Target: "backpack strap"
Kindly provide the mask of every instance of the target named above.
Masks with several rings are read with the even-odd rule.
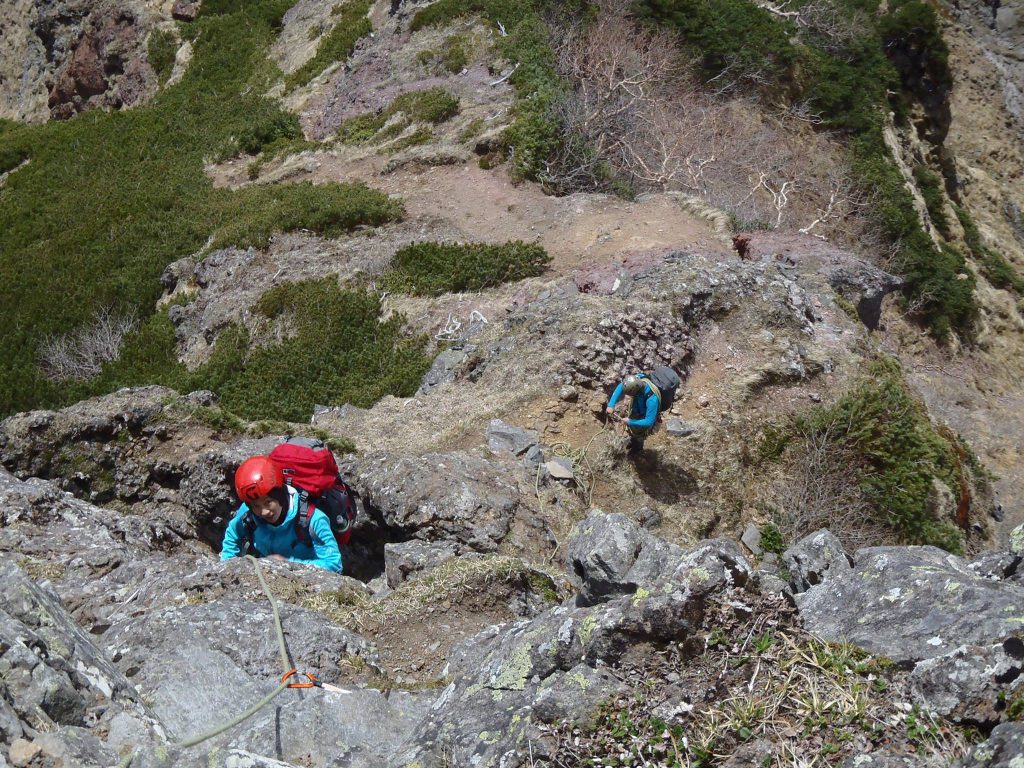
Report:
[[[242,522],[246,532],[245,548],[242,554],[248,554],[258,558],[263,556],[255,546],[255,532],[257,528],[257,522],[253,512],[250,509],[243,518]]]
[[[315,504],[311,503],[309,494],[305,491],[298,491],[298,508],[295,522],[297,541],[301,543],[308,544],[312,543],[310,532],[310,523],[312,515],[316,508]]]
[[[637,375],[649,388],[658,399],[659,405],[659,411],[662,400],[662,395],[660,390],[654,383],[649,376],[642,374]]]

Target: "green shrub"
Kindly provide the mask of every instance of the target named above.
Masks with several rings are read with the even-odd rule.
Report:
[[[818,407],[794,422],[791,434],[810,434],[829,430],[831,437],[858,460],[862,489],[873,510],[877,522],[889,527],[901,541],[911,544],[932,544],[958,554],[963,552],[963,533],[950,520],[935,520],[927,509],[934,477],[953,489],[960,488],[956,447],[943,437],[929,419],[925,406],[912,395],[903,380],[899,363],[885,357],[871,364],[864,380],[830,407]]]
[[[950,236],[949,220],[945,212],[944,198],[941,177],[923,165],[919,165],[914,168],[913,173],[918,188],[923,198],[931,220],[943,238],[948,240]]]
[[[904,179],[885,149],[879,129],[859,135],[851,144],[854,171],[863,186],[873,192],[875,199],[874,213],[885,233],[898,247],[892,266],[905,280],[903,289],[905,300],[914,310],[916,316],[940,340],[948,338],[953,331],[966,335],[970,333],[977,313],[977,306],[974,296],[975,281],[960,253],[949,247],[938,249],[922,228]]]
[[[339,128],[337,134],[341,141],[352,144],[365,143],[374,140],[383,141],[398,135],[411,124],[416,122],[438,124],[446,121],[458,113],[460,103],[458,97],[441,87],[435,87],[421,91],[408,92],[397,97],[380,113],[359,115],[345,120]],[[385,125],[396,115],[403,116],[381,133]]]
[[[785,544],[780,530],[776,524],[770,522],[761,526],[759,530],[761,539],[760,542],[761,549],[766,552],[781,555],[785,549]]]
[[[331,15],[337,17],[334,25],[321,42],[314,57],[286,78],[286,86],[289,90],[305,85],[333,63],[347,60],[354,49],[357,42],[372,31],[372,25],[367,16],[370,4],[369,0],[349,0],[343,5],[335,8]]]
[[[393,154],[413,146],[423,145],[430,142],[433,138],[433,131],[429,128],[424,126],[417,129],[408,135],[390,144],[386,149],[387,154]]]
[[[150,64],[156,72],[159,82],[162,86],[167,80],[172,72],[178,47],[178,39],[174,32],[170,30],[155,29],[150,35],[147,46],[148,59]]]
[[[347,403],[367,408],[385,395],[408,396],[414,393],[431,362],[425,351],[426,337],[410,337],[403,332],[404,318],[396,314],[381,322],[379,299],[373,294],[339,288],[334,277],[320,280],[286,284],[266,292],[256,309],[273,320],[286,316],[295,335],[278,344],[249,350],[242,361],[233,347],[238,337],[218,340],[217,349],[226,344],[222,359],[213,360],[204,375],[215,378],[212,368],[231,362],[232,376],[217,383],[222,406],[248,419],[278,419],[307,422],[316,404],[335,406]]]
[[[365,114],[351,117],[342,122],[337,132],[337,137],[342,143],[355,144],[367,143],[373,139],[384,123],[377,115]]]
[[[943,39],[937,15],[933,7],[921,0],[900,0],[891,4],[887,13],[879,18],[878,27],[883,47],[899,72],[905,86],[927,104],[934,96],[935,90],[946,90],[952,86],[952,78],[948,65],[949,49]]]
[[[513,121],[503,138],[504,150],[512,156],[511,175],[516,180],[542,181],[546,161],[555,156],[565,132],[565,128],[554,119],[552,107],[558,95],[569,87],[556,73],[547,19],[585,16],[592,11],[586,3],[579,0],[557,3],[552,0],[439,0],[417,12],[410,25],[414,31],[429,26],[444,24],[461,17],[478,14],[496,26],[500,23],[508,33],[498,39],[496,47],[500,56],[518,66],[509,81],[516,91],[517,100],[513,113]]]
[[[782,21],[749,0],[643,0],[638,5],[639,16],[677,30],[688,45],[700,54],[705,76],[709,79],[718,77],[728,70],[728,79],[756,78],[760,80],[769,79],[777,83],[789,77],[790,68],[796,60],[796,50],[790,40],[796,30],[789,21]]]
[[[297,114],[280,111],[273,107],[268,107],[251,116],[250,122],[239,131],[225,146],[218,159],[226,159],[240,152],[256,155],[265,147],[301,139],[303,135]]]
[[[424,122],[436,124],[446,121],[458,113],[459,107],[459,98],[441,87],[435,87],[425,90],[406,93],[397,97],[383,114],[389,117],[399,112],[405,113],[412,122]]]
[[[391,200],[384,194],[359,183],[344,185],[314,185],[311,181],[292,184],[251,186],[241,189],[224,202],[222,225],[216,230],[210,248],[231,246],[265,248],[273,231],[309,230],[327,237],[335,237],[363,225],[378,226],[401,217],[401,204]]]
[[[263,146],[257,159],[250,163],[247,170],[250,180],[258,177],[261,169],[267,163],[277,158],[299,153],[307,150],[321,147],[320,142],[308,141],[303,138],[282,138]]]
[[[29,157],[33,160],[8,178],[0,192],[0,328],[0,354],[6,362],[0,374],[0,415],[31,408],[58,405],[120,385],[154,383],[181,385],[183,372],[174,360],[173,331],[163,314],[151,314],[161,291],[159,276],[169,262],[201,250],[212,232],[223,242],[263,243],[271,231],[302,226],[331,232],[397,215],[381,198],[343,186],[272,191],[213,189],[203,164],[220,152],[251,151],[299,136],[294,118],[262,95],[281,75],[265,55],[289,0],[209,0],[196,22],[181,26],[182,35],[194,44],[194,59],[180,83],[162,90],[147,104],[125,112],[90,112],[40,126],[19,126],[0,122],[0,169],[7,170]],[[127,340],[122,357],[93,382],[63,384],[46,380],[37,367],[36,352],[43,339],[88,324],[102,306],[136,310],[141,316],[139,330]]]
[[[965,242],[972,256],[980,266],[987,280],[995,287],[1013,291],[1019,296],[1024,296],[1024,279],[1002,255],[995,252],[985,246],[976,225],[967,210],[959,206],[954,206],[954,210],[963,229]]]
[[[420,243],[404,247],[396,253],[381,282],[387,290],[418,295],[435,296],[450,292],[476,291],[540,274],[551,260],[542,246],[515,241],[501,245],[469,244]]]
[[[465,35],[454,35],[447,38],[444,42],[444,50],[441,60],[444,67],[449,73],[456,74],[462,72],[469,62],[468,41]]]

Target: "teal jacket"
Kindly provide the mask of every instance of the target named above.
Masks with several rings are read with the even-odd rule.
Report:
[[[309,531],[312,544],[300,542],[296,529],[299,501],[297,492],[289,487],[290,506],[282,521],[275,525],[267,523],[255,515],[256,527],[253,538],[256,549],[264,556],[278,554],[293,562],[319,567],[338,573],[342,573],[342,562],[339,548],[326,515],[318,509],[314,511],[310,519]],[[225,560],[241,555],[248,536],[244,519],[250,508],[243,503],[226,528],[220,559]]]
[[[646,374],[637,374],[644,383],[644,389],[632,398],[630,416],[626,423],[631,427],[641,429],[653,429],[660,409],[659,398],[646,382]],[[623,396],[623,384],[620,382],[612,394],[607,407],[614,408]]]

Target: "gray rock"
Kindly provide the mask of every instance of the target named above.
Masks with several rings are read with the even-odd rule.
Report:
[[[636,592],[638,585],[628,579],[627,575],[634,565],[646,540],[644,532],[633,520],[619,513],[603,515],[598,509],[575,527],[570,535],[568,553],[576,587],[579,591],[581,604],[592,604],[608,597]]]
[[[462,365],[468,357],[467,349],[446,349],[437,356],[429,369],[422,379],[417,393],[418,395],[427,394],[440,385],[454,381]]]
[[[569,385],[564,385],[559,390],[558,396],[561,401],[570,403],[578,401],[578,391],[573,387]]]
[[[404,582],[430,569],[457,555],[455,545],[440,543],[428,543],[416,541],[389,543],[384,546],[385,570],[388,588],[394,589]]]
[[[965,758],[955,763],[956,768],[1019,768],[1024,751],[1024,722],[1002,723],[995,727],[987,740],[975,746]]]
[[[768,572],[758,571],[756,582],[759,590],[762,594],[771,595],[783,595],[791,604],[795,605],[795,599],[793,591],[789,583],[777,575]]]
[[[994,580],[1001,580],[1014,576],[1018,571],[1022,558],[1018,555],[1008,551],[984,553],[971,562],[968,567],[974,572],[983,577]]]
[[[39,757],[48,758],[53,765],[73,766],[80,768],[109,768],[118,762],[118,754],[102,743],[99,738],[82,728],[65,726],[54,732],[39,734],[34,741],[34,745],[40,748]]]
[[[750,551],[755,557],[759,557],[763,553],[760,545],[761,537],[760,531],[756,525],[749,524],[741,537],[741,541]]]
[[[1009,544],[1010,552],[1015,555],[1020,557],[1024,557],[1024,525],[1020,525],[1013,529],[1010,534],[1009,539]]]
[[[526,504],[526,493],[533,494],[533,480],[523,467],[492,461],[471,453],[453,452],[396,458],[386,453],[345,457],[340,466],[371,507],[398,536],[429,541],[446,541],[459,544],[479,552],[494,552],[526,518],[536,518],[536,507]]]
[[[799,593],[851,569],[851,560],[836,537],[828,531],[823,529],[809,535],[786,550],[783,554],[783,561],[790,574],[790,583],[795,593]]]
[[[832,574],[826,581],[796,596],[803,626],[821,639],[838,642],[845,640],[909,666],[918,661],[945,655],[961,645],[990,645],[1018,635],[1021,626],[1024,589],[1014,584],[986,580],[971,571],[962,559],[934,547],[882,547],[859,550],[853,569]]]
[[[194,21],[198,14],[201,4],[200,0],[175,0],[171,10],[172,16],[175,20],[189,22]]]
[[[594,607],[554,607],[532,620],[518,622],[506,628],[491,627],[454,649],[449,658],[450,685],[443,691],[406,746],[391,761],[392,768],[414,764],[438,765],[443,755],[454,765],[518,766],[528,764],[521,743],[529,738],[535,759],[544,758],[545,742],[537,737],[534,722],[587,721],[602,702],[622,690],[622,684],[606,671],[639,643],[682,642],[699,629],[708,597],[729,586],[728,582],[713,578],[702,555],[723,547],[719,542],[704,542],[686,564],[681,563],[663,589],[618,597]]]
[[[535,433],[529,432],[521,428],[510,425],[499,419],[494,419],[489,422],[486,435],[489,450],[499,453],[503,451],[508,452],[518,457],[525,456],[531,449],[537,447],[538,439]]]
[[[19,743],[26,760],[37,754],[50,764],[106,768],[117,761],[116,755],[101,743],[98,736],[113,718],[128,713],[140,723],[139,744],[154,739],[155,719],[124,675],[109,661],[71,617],[55,596],[32,581],[25,573],[12,564],[0,565],[0,669],[3,679],[0,712],[0,733],[7,744]]]
[[[1024,666],[1022,660],[1007,654],[1002,645],[984,647],[963,646],[947,655],[924,660],[918,663],[911,674],[912,691],[917,701],[929,709],[953,721],[990,728],[1003,719],[1004,702],[1012,699],[1024,681],[1021,677]]]
[[[668,420],[665,427],[668,434],[677,437],[686,437],[698,432],[698,426],[684,422],[679,419],[674,418]]]
[[[908,755],[896,755],[884,753],[873,753],[869,754],[858,755],[847,758],[842,764],[843,768],[918,768],[923,766],[924,762],[919,757]]]
[[[694,588],[717,590],[728,586],[745,584],[752,575],[751,568],[735,543],[723,540],[708,540],[689,552],[654,536],[620,513],[607,514],[595,509],[586,519],[577,524],[570,536],[568,551],[573,580],[579,591],[578,602],[585,606],[621,594],[635,594],[639,589],[652,593],[690,583]]]
[[[543,464],[550,477],[556,480],[572,480],[576,477],[573,467],[572,462],[565,458],[561,457],[556,457]]]
[[[152,704],[172,741],[204,732],[263,697],[276,683],[282,667],[269,604],[222,598],[213,603],[166,608],[113,626],[104,637],[118,665]],[[273,755],[286,762],[321,767],[338,763],[368,768],[385,764],[391,750],[398,748],[434,697],[434,693],[412,694],[397,691],[389,697],[374,689],[348,688],[344,695],[319,689],[287,691],[249,720],[226,733],[181,754],[180,765],[194,764],[213,749],[241,749],[264,755]],[[301,672],[310,672],[326,683],[340,683],[339,661],[355,655],[372,665],[376,660],[368,642],[311,611],[279,605],[291,660]]]

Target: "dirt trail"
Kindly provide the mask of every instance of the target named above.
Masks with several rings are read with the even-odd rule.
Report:
[[[484,171],[472,163],[400,170],[389,174],[380,173],[386,159],[376,156],[356,162],[329,154],[320,154],[288,175],[289,182],[309,180],[315,183],[363,181],[374,188],[401,197],[409,219],[423,224],[424,239],[430,239],[430,229],[457,230],[466,241],[503,242],[510,240],[538,241],[552,255],[554,272],[563,274],[585,264],[605,261],[634,252],[668,247],[727,253],[732,249],[728,239],[710,220],[689,209],[685,198],[671,194],[650,194],[631,201],[604,194],[576,194],[565,197],[548,196],[535,184],[512,184],[504,167]],[[246,183],[246,161],[238,160],[210,169],[217,186],[236,186]]]

